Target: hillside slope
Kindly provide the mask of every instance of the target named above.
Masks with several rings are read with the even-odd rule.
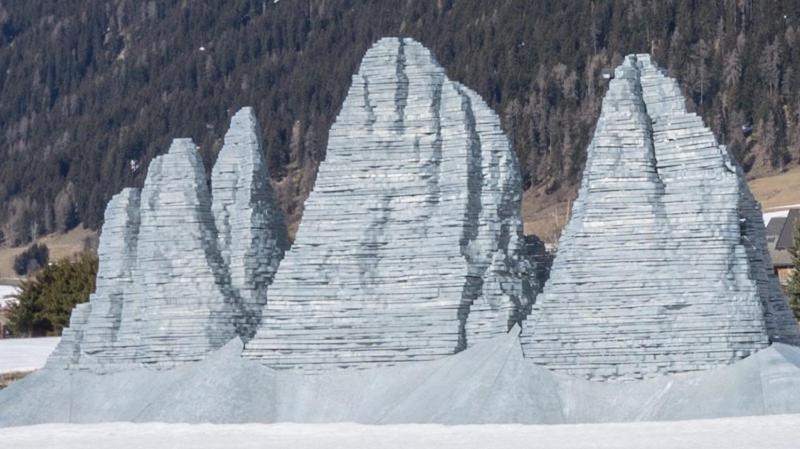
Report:
[[[189,135],[199,144],[208,167],[214,159],[231,113],[244,104],[256,107],[277,192],[291,224],[296,225],[320,162],[324,159],[328,129],[337,113],[359,60],[368,46],[383,35],[411,36],[430,48],[451,76],[478,91],[499,114],[520,158],[526,185],[539,206],[573,195],[606,85],[602,71],[619,63],[623,54],[647,51],[681,81],[692,109],[696,109],[751,174],[769,174],[797,162],[800,144],[800,20],[795,1],[758,2],[737,0],[686,2],[512,0],[497,3],[478,0],[411,0],[403,2],[336,0],[281,1],[247,0],[192,2],[173,0],[43,0],[35,2],[0,2],[0,182],[0,240],[21,244],[46,233],[68,230],[81,222],[96,230],[106,201],[124,186],[141,185],[148,161],[166,151],[170,138]]]

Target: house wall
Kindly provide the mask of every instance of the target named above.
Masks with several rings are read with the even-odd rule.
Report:
[[[794,267],[775,267],[775,272],[782,286],[788,285],[791,276],[794,271]]]

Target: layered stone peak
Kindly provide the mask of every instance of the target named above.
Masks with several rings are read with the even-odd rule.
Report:
[[[530,277],[531,267],[524,253],[519,212],[521,192],[517,161],[495,113],[471,90],[449,79],[427,49],[411,39],[386,38],[379,41],[366,53],[330,134],[326,160],[321,166],[294,243],[276,274],[259,331],[246,347],[245,355],[273,367],[313,370],[338,367],[363,367],[431,359],[454,353],[485,338],[506,332],[528,305],[536,284]]]
[[[658,374],[699,370],[736,361],[768,345],[772,341],[798,343],[798,329],[771,269],[759,207],[748,188],[741,170],[697,115],[687,112],[678,84],[655,66],[647,55],[627,56],[611,81],[588,153],[583,179],[570,221],[563,234],[549,280],[523,329],[522,342],[525,356],[551,369],[596,380],[641,378]]]
[[[267,168],[262,155],[261,132],[252,108],[247,107],[240,110],[233,117],[222,148],[212,171],[213,204],[212,208],[218,233],[218,245],[223,259],[230,272],[232,286],[240,294],[245,318],[241,334],[246,339],[251,338],[260,320],[262,310],[266,302],[266,291],[289,244],[285,224],[269,182]]]
[[[117,342],[121,325],[123,303],[133,290],[132,272],[135,266],[140,222],[140,190],[133,188],[126,188],[112,198],[106,206],[103,229],[98,246],[98,259],[102,261],[98,267],[95,292],[91,296],[89,302],[77,305],[71,314],[69,327],[63,330],[61,341],[47,362],[49,366],[68,366],[79,362],[83,353],[85,363],[94,355],[102,354]]]
[[[107,207],[99,248],[99,269],[97,287],[89,302],[76,307],[69,326],[49,365],[83,368],[103,371],[143,364],[160,368],[197,360],[236,337],[249,338],[261,315],[261,309],[266,302],[266,290],[287,244],[283,220],[274,204],[260,147],[259,131],[249,107],[235,115],[213,174],[213,202],[204,168],[196,147],[190,139],[175,139],[168,152],[152,161],[142,190],[126,189],[111,200]]]
[[[231,289],[230,277],[217,247],[217,235],[211,210],[211,199],[202,162],[194,144],[189,139],[176,139],[168,153],[153,160],[150,165],[141,198],[141,220],[136,268],[134,274],[137,288],[141,290],[138,311],[132,315],[132,322],[123,322],[123,330],[130,329],[131,338],[138,341],[136,358],[147,363],[159,361],[164,358],[180,361],[196,360],[212,349],[216,349],[235,336],[240,313],[239,300]]]

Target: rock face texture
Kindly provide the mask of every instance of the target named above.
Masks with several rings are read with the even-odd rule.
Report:
[[[252,335],[266,300],[266,290],[288,242],[280,212],[274,205],[265,166],[261,156],[258,129],[252,111],[248,107],[235,115],[213,173],[214,189],[213,205],[204,168],[195,145],[189,139],[175,139],[168,153],[153,159],[142,191],[127,189],[114,197],[108,206],[99,248],[99,271],[96,292],[88,303],[77,306],[61,343],[49,360],[49,366],[99,370],[115,370],[143,364],[160,368],[200,359],[237,336],[247,339]]]
[[[217,247],[217,235],[211,210],[211,196],[207,187],[205,171],[194,144],[185,138],[174,141],[168,153],[152,160],[141,196],[141,220],[134,277],[135,286],[134,307],[124,310],[120,336],[120,345],[130,345],[136,349],[136,360],[147,363],[196,360],[212,349],[218,348],[235,336],[241,313],[239,301],[230,285],[230,278]]]
[[[252,108],[244,108],[234,115],[224,141],[224,145],[212,170],[213,212],[218,233],[218,245],[223,259],[230,272],[232,286],[240,294],[244,316],[240,335],[247,339],[251,338],[260,321],[262,309],[266,303],[266,293],[282,258],[289,245],[283,214],[279,210],[269,183],[269,175],[261,152],[260,129]]]
[[[521,190],[516,159],[495,115],[475,92],[449,79],[427,49],[410,39],[385,38],[376,43],[365,55],[330,135],[326,161],[320,168],[314,190],[306,203],[304,217],[292,248],[283,261],[270,290],[269,302],[256,337],[246,345],[245,356],[276,368],[316,370],[339,367],[363,367],[432,359],[453,353],[482,340],[506,332],[528,305],[535,287],[522,239],[519,213]]]
[[[77,365],[80,361],[86,366],[107,362],[107,357],[117,342],[121,325],[123,304],[129,302],[133,289],[132,271],[135,265],[140,221],[140,190],[133,188],[126,188],[112,198],[106,206],[104,224],[98,247],[98,257],[100,261],[97,272],[95,293],[91,295],[89,302],[77,305],[71,315],[69,327],[63,330],[61,341],[48,360],[47,365],[51,367],[63,367]]]
[[[774,342],[798,343],[798,329],[771,269],[759,207],[747,187],[742,171],[696,115],[687,112],[677,83],[663,74],[646,55],[628,56],[611,82],[588,154],[583,180],[570,222],[564,232],[550,278],[524,326],[522,341],[525,356],[547,368],[595,380],[643,378],[657,374],[702,370],[741,359]]]

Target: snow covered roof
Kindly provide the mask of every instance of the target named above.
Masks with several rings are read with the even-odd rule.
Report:
[[[19,288],[15,286],[4,285],[0,285],[0,309],[4,308],[11,303],[15,301],[14,296],[19,292]]]

